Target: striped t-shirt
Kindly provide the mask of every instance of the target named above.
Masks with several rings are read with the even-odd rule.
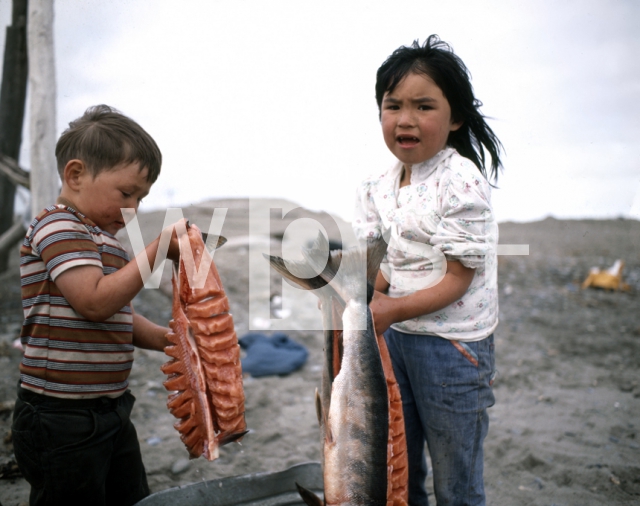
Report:
[[[85,216],[70,207],[55,205],[47,208],[36,217],[30,225],[20,251],[21,288],[24,317],[21,338],[25,351],[20,367],[21,386],[37,393],[56,397],[73,398],[118,397],[126,390],[133,357],[132,332],[134,322],[129,304],[103,322],[91,322],[74,310],[55,284],[56,278],[68,269],[79,266],[94,265],[100,267],[105,275],[113,273],[128,263],[129,257],[118,240],[102,230]]]

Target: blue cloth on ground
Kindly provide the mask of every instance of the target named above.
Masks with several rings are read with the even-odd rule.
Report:
[[[254,377],[273,375],[283,375],[293,372],[304,365],[308,356],[308,351],[306,347],[292,340],[285,333],[275,333],[270,336],[260,333],[249,333],[239,339],[240,346],[246,350],[246,356],[242,361],[242,367],[243,373],[247,373]]]

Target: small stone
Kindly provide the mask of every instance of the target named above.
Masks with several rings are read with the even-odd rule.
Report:
[[[186,471],[187,471],[190,466],[190,461],[187,459],[182,458],[173,463],[171,468],[171,472],[174,474],[180,474]]]
[[[15,401],[11,400],[7,400],[7,401],[0,402],[0,413],[9,412],[13,411],[15,405]]]
[[[157,437],[151,437],[146,440],[146,441],[150,446],[154,446],[159,444],[160,442],[161,444],[161,438]]]

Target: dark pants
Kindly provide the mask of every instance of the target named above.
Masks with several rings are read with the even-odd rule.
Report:
[[[96,399],[78,400],[62,399],[40,395],[18,387],[18,395],[13,416],[12,435],[16,460],[24,476],[31,486],[30,506],[59,505],[124,506],[133,504],[150,494],[135,428],[129,417],[136,398],[128,391],[116,399],[104,397]]]
[[[435,336],[408,334],[389,329],[385,336],[402,397],[409,465],[409,505],[414,506],[428,506],[428,500],[425,485],[427,474],[424,447],[426,440],[432,463],[436,505],[463,506],[485,506],[483,474],[483,442],[488,430],[487,408],[495,404],[491,386],[494,370],[494,352],[493,335],[477,342],[457,343]]]

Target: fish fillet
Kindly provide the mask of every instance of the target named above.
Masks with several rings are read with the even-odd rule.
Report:
[[[219,457],[219,446],[232,441],[237,441],[247,432],[244,414],[244,396],[239,347],[232,316],[229,312],[229,304],[218,273],[212,259],[203,288],[192,288],[184,261],[182,252],[178,270],[174,269],[172,318],[167,338],[171,344],[165,348],[165,353],[173,359],[164,364],[161,369],[168,377],[163,386],[171,392],[167,402],[168,409],[179,421],[174,424],[192,459],[202,456],[211,461]],[[197,268],[201,265],[201,258],[210,259],[200,232],[196,226],[192,225],[185,236],[180,239],[180,251],[190,246]]]
[[[387,471],[387,506],[399,506],[407,504],[408,492],[408,461],[406,447],[406,440],[402,401],[399,386],[395,377],[390,357],[384,337],[376,335],[387,386],[389,406],[389,431],[387,453],[387,460],[388,464]]]

